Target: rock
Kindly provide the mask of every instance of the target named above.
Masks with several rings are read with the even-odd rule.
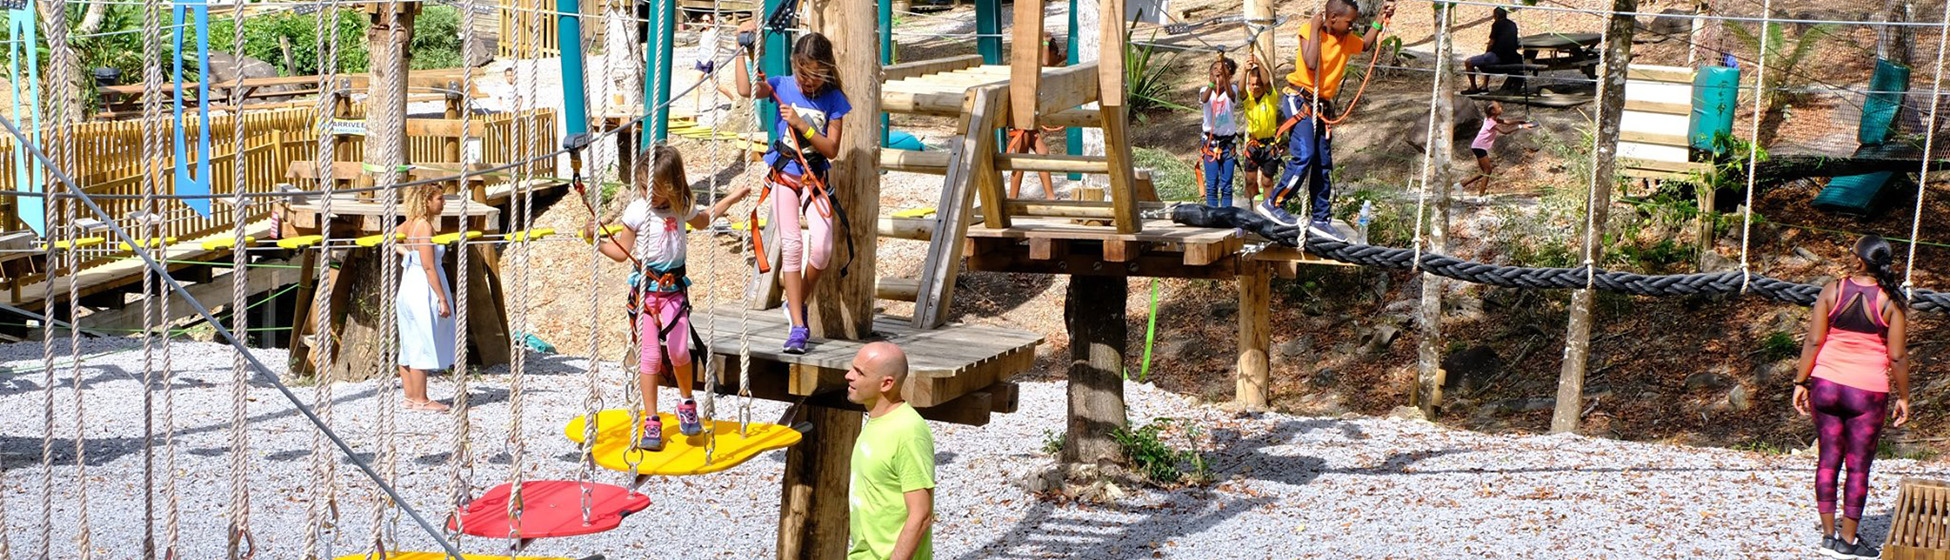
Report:
[[[1061,490],[1064,485],[1064,471],[1059,467],[1051,467],[1049,468],[1037,468],[1018,477],[1015,483],[1029,493],[1040,494]]]
[[[1728,392],[1726,396],[1726,400],[1729,406],[1738,411],[1744,411],[1749,409],[1752,405],[1750,391],[1742,384],[1735,384]]]
[[[1419,301],[1414,299],[1405,299],[1396,301],[1390,303],[1383,308],[1382,314],[1391,314],[1400,315],[1413,314],[1418,309]]]
[[[1450,299],[1449,308],[1446,312],[1449,317],[1469,321],[1478,321],[1486,318],[1485,307],[1486,303],[1483,299],[1470,296],[1457,296]]]
[[[1283,358],[1295,358],[1304,356],[1311,353],[1313,349],[1313,341],[1311,337],[1307,336],[1299,336],[1282,344],[1277,345],[1275,349],[1275,354]]]
[[[1208,313],[1211,318],[1217,320],[1229,319],[1235,316],[1238,310],[1238,305],[1236,301],[1222,301],[1213,305]]]
[[[1353,354],[1358,347],[1353,342],[1344,341],[1335,344],[1331,351],[1335,356],[1348,356]]]
[[[1721,255],[1717,252],[1713,251],[1708,251],[1703,254],[1701,260],[1703,272],[1715,272],[1736,271],[1741,268],[1738,262]]]
[[[1447,371],[1443,391],[1450,393],[1467,393],[1476,391],[1486,385],[1496,374],[1504,369],[1505,363],[1493,348],[1486,346],[1473,346],[1462,351],[1444,356],[1440,366]]]
[[[1311,377],[1310,382],[1317,387],[1330,387],[1336,384],[1338,380],[1338,372],[1330,368],[1322,368]]]
[[[1755,374],[1755,381],[1763,386],[1769,386],[1786,385],[1792,381],[1797,372],[1798,366],[1797,360],[1789,359],[1760,366]]]
[[[1158,355],[1163,358],[1174,360],[1188,360],[1194,353],[1197,341],[1189,338],[1179,338],[1166,341],[1160,344]]]
[[[1374,355],[1385,353],[1394,340],[1399,337],[1400,329],[1390,325],[1380,325],[1373,328],[1364,338],[1359,351],[1365,355]]]
[[[1677,8],[1668,8],[1653,18],[1650,24],[1642,26],[1651,34],[1661,36],[1681,36],[1690,34],[1692,27],[1692,20],[1689,16],[1693,15],[1694,11]]]
[[[1733,378],[1719,373],[1705,372],[1690,375],[1684,379],[1684,386],[1691,391],[1704,388],[1715,389],[1727,387],[1733,383]]]
[[[475,36],[475,45],[472,51],[475,56],[470,60],[466,61],[469,67],[476,68],[485,66],[493,62],[498,51],[498,38],[478,33]]]
[[[1523,399],[1521,410],[1525,411],[1548,410],[1553,409],[1557,403],[1555,397],[1533,397],[1535,398]]]
[[[1811,264],[1818,264],[1824,262],[1823,258],[1804,247],[1797,246],[1793,250],[1793,254]]]
[[[1386,417],[1390,419],[1427,422],[1427,419],[1422,410],[1416,407],[1408,406],[1398,406],[1392,410]]]

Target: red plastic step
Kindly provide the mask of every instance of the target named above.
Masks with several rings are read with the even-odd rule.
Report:
[[[619,486],[571,481],[527,481],[522,483],[522,512],[518,527],[514,527],[508,508],[513,484],[496,486],[469,504],[448,526],[470,535],[494,538],[508,538],[512,536],[523,539],[574,536],[603,532],[617,528],[624,517],[648,507],[650,502],[647,496]],[[590,491],[590,518],[585,522],[582,512],[583,490],[586,486]]]

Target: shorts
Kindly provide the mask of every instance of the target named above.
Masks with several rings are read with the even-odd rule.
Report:
[[[715,70],[715,60],[705,58],[699,60],[694,63],[694,69],[701,73],[710,74]]]
[[[1473,148],[1472,146],[1471,150],[1474,155],[1478,158],[1487,158],[1489,154],[1487,150],[1480,148]]]
[[[1485,53],[1467,58],[1467,63],[1472,66],[1479,69],[1488,66],[1492,66],[1504,64],[1502,57],[1495,53],[1491,52],[1485,52]]]
[[[1250,141],[1246,143],[1245,156],[1241,161],[1242,168],[1247,174],[1258,173],[1267,178],[1277,180],[1282,172],[1284,164],[1284,156],[1283,151],[1273,144],[1272,139],[1268,139],[1266,143],[1260,144]]]
[[[683,292],[649,292],[642,295],[643,308],[637,318],[639,333],[639,375],[652,376],[664,373],[665,358],[674,367],[690,366],[692,361],[692,351],[690,344],[692,330],[689,315],[684,309],[687,298]],[[667,333],[660,337],[660,330]]]

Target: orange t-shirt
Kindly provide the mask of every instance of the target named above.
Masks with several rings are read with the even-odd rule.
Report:
[[[1314,82],[1314,72],[1307,67],[1304,57],[1304,47],[1296,50],[1295,70],[1286,77],[1292,86],[1315,92],[1323,99],[1332,99],[1337,95],[1349,58],[1363,50],[1363,39],[1351,31],[1340,34],[1329,34],[1322,38],[1320,46],[1321,77],[1325,88],[1316,88]],[[1309,21],[1300,26],[1298,35],[1303,46],[1307,41],[1314,25]]]

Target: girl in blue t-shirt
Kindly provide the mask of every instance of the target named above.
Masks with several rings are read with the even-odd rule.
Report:
[[[840,88],[832,42],[820,33],[807,33],[796,41],[791,53],[792,76],[766,78],[761,72],[756,84],[749,73],[752,51],[746,50],[744,64],[738,64],[736,80],[739,94],[756,99],[770,99],[780,104],[780,117],[774,125],[779,139],[764,158],[772,170],[766,180],[766,191],[771,193],[773,220],[780,234],[782,265],[779,277],[784,287],[786,307],[792,325],[782,349],[788,353],[804,353],[809,336],[806,300],[832,257],[834,206],[824,187],[830,159],[838,156],[843,118],[852,108]],[[748,21],[739,28],[741,33],[755,33],[756,25]],[[807,229],[807,240],[800,237],[802,218]]]

